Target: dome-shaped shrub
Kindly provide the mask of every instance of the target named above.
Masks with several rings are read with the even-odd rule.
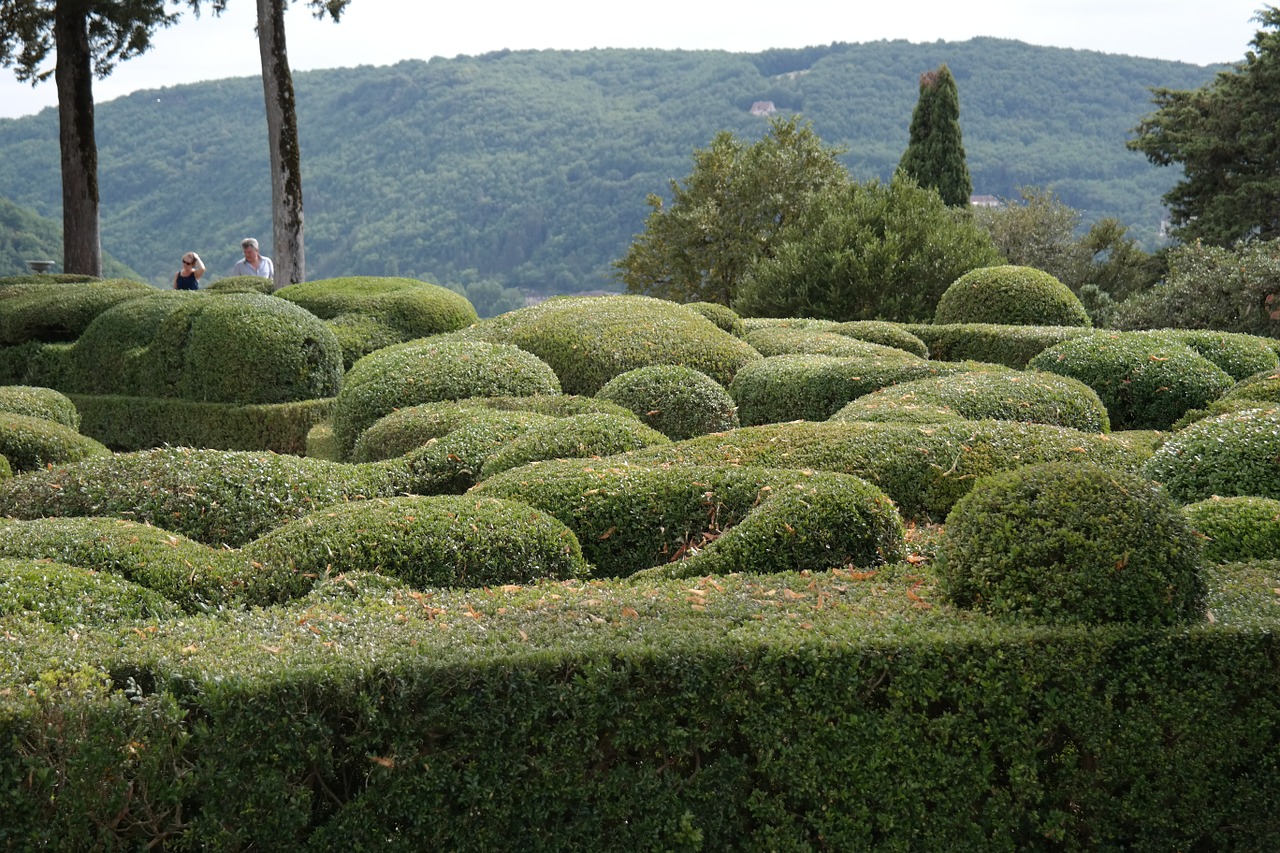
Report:
[[[274,281],[269,278],[250,275],[241,275],[220,278],[206,285],[202,283],[201,290],[216,293],[255,293],[267,295],[272,294],[274,287]]]
[[[30,284],[14,284],[0,288],[0,346],[11,346],[31,341],[59,342],[76,340],[99,314],[118,303],[154,294],[156,289],[141,282],[125,279],[95,280],[75,282],[53,280]]]
[[[983,323],[964,323],[937,325],[912,324],[907,327],[927,345],[930,358],[941,361],[961,361],[968,360],[1001,365],[1015,369],[1024,369],[1032,358],[1052,346],[1077,337],[1093,334],[1093,329],[1082,327],[1010,325]]]
[[[85,624],[117,625],[143,619],[151,620],[179,615],[179,609],[157,593],[113,575],[53,562],[0,558],[0,618],[25,613],[34,615],[46,622],[70,628]]]
[[[597,392],[597,397],[624,407],[634,413],[643,423],[674,440],[681,440],[698,435],[723,431],[738,426],[735,402],[726,389],[707,375],[691,368],[674,365],[652,365],[623,373],[613,378]]]
[[[505,443],[492,454],[480,469],[482,478],[531,462],[550,459],[602,457],[650,446],[670,443],[667,437],[630,416],[622,417],[606,414],[587,414],[555,419],[532,427],[521,435]]]
[[[1168,438],[1144,465],[1143,472],[1149,478],[1163,484],[1174,499],[1187,504],[1215,496],[1250,496],[1280,499],[1280,407],[1271,406],[1228,413],[1198,421]]]
[[[1110,428],[1106,409],[1095,392],[1082,382],[1046,372],[974,371],[942,377],[932,377],[899,384],[863,396],[849,406],[862,405],[855,411],[902,406],[937,405],[972,420],[990,419],[1052,424],[1090,432],[1108,432]],[[838,412],[835,419],[850,420],[848,406]]]
[[[809,354],[839,357],[877,357],[892,358],[899,357],[920,358],[916,354],[892,347],[863,340],[834,331],[816,328],[774,326],[751,330],[744,335],[744,339],[765,357],[792,354]]]
[[[1204,539],[1204,561],[1213,564],[1258,560],[1280,560],[1280,500],[1268,498],[1239,496],[1235,497],[1214,497],[1184,506],[1183,510],[1193,528]]]
[[[1173,339],[1185,344],[1218,366],[1238,382],[1263,371],[1276,371],[1280,366],[1280,356],[1277,352],[1276,340],[1252,335],[1209,330],[1197,330],[1170,329],[1140,332],[1147,335]]]
[[[493,318],[457,334],[473,339],[512,344],[538,356],[555,370],[566,394],[593,395],[613,377],[630,370],[654,364],[677,364],[697,369],[726,387],[742,366],[761,358],[752,347],[681,304],[642,296],[560,297]]]
[[[1099,333],[1069,340],[1045,350],[1029,361],[1029,369],[1046,371],[1080,380],[1093,389],[1107,408],[1113,429],[1167,429],[1188,411],[1204,407],[1227,391],[1234,382],[1228,374],[1184,344],[1156,336],[1125,332],[1108,334]]]
[[[487,497],[457,496],[419,497],[414,496],[362,501],[330,507],[287,524],[244,547],[243,556],[269,572],[289,574],[299,589],[307,589],[319,577],[355,571],[375,571],[420,589],[432,587],[476,587],[527,582],[540,578],[568,579],[588,576],[589,570],[575,535],[554,517],[524,504]]]
[[[961,276],[943,294],[935,311],[934,324],[975,323],[1052,326],[1091,326],[1091,320],[1083,305],[1071,290],[1050,274],[1031,267],[1007,265],[975,269]]]
[[[922,339],[909,331],[901,324],[885,321],[863,320],[861,321],[848,321],[837,324],[833,330],[842,335],[857,339],[903,350],[923,358],[929,358],[930,354],[928,348]]]
[[[61,424],[74,431],[79,429],[80,421],[79,413],[72,401],[63,394],[53,389],[28,386],[1,386],[0,391],[0,411],[40,418]]]
[[[1164,625],[1201,618],[1205,589],[1199,571],[1200,543],[1181,511],[1153,484],[1137,476],[1088,464],[1069,462],[1027,466],[981,479],[948,515],[938,571],[945,594],[957,605],[1005,617],[1052,623],[1133,623]]]
[[[99,456],[109,455],[110,451],[99,442],[55,421],[0,411],[0,454],[7,458],[13,470],[19,472],[36,470],[52,464],[59,464]]]
[[[967,420],[963,416],[947,405],[898,399],[890,395],[882,395],[877,392],[861,397],[845,406],[828,420],[840,422],[866,422],[896,424],[934,424]]]
[[[348,373],[335,402],[331,417],[335,439],[343,453],[349,453],[361,433],[381,417],[397,409],[422,403],[485,396],[556,394],[561,391],[556,375],[548,365],[530,353],[510,345],[451,339],[426,338],[381,349],[359,360]]]
[[[728,306],[718,303],[700,301],[698,302],[686,303],[684,307],[704,317],[726,332],[737,337],[742,337],[745,331],[742,318]]]
[[[270,404],[335,396],[342,377],[342,354],[335,335],[314,315],[281,299],[252,293],[212,294],[168,291],[119,305],[99,316],[72,347],[67,390],[79,393],[181,398],[194,401],[242,404]]]
[[[1221,401],[1257,401],[1261,403],[1280,403],[1280,370],[1273,369],[1260,372],[1239,381],[1225,392],[1221,397]]]

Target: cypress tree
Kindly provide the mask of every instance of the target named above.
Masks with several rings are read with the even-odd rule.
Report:
[[[959,99],[957,85],[947,65],[943,64],[936,70],[921,74],[919,99],[912,116],[909,143],[897,169],[916,180],[922,187],[936,189],[949,207],[967,206],[972,192],[972,182],[966,162],[959,119]]]

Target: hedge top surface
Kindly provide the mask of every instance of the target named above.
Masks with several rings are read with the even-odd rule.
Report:
[[[56,422],[73,430],[79,430],[80,418],[79,413],[72,401],[60,392],[49,388],[26,386],[0,386],[0,411],[40,418]]]
[[[109,455],[110,451],[100,442],[58,422],[39,417],[17,414],[0,410],[0,454],[6,457],[14,471],[31,471],[53,465],[101,456]]]
[[[1089,315],[1080,301],[1070,289],[1049,273],[1030,267],[1005,265],[975,269],[961,276],[944,292],[938,304],[934,318],[935,324],[970,323],[993,323],[1019,325],[1073,326],[1092,326]]]
[[[597,399],[623,406],[645,424],[674,440],[681,440],[698,435],[723,431],[738,426],[736,403],[726,389],[709,376],[692,368],[676,365],[651,365],[620,374],[609,381],[597,393]]]
[[[1217,496],[1252,496],[1280,499],[1280,407],[1264,405],[1200,420],[1169,437],[1144,465],[1143,474],[1163,484],[1175,499],[1189,503]]]
[[[277,296],[297,304],[323,319],[331,319],[340,315],[355,313],[372,315],[401,333],[406,340],[465,328],[478,320],[475,309],[465,297],[446,288],[415,279],[392,277],[354,276],[317,280],[290,285],[275,292]]]
[[[775,326],[751,330],[743,338],[765,357],[793,354],[809,354],[839,357],[888,357],[921,358],[920,354],[896,347],[864,340],[833,330]]]
[[[156,289],[144,283],[127,279],[92,280],[86,281],[43,281],[31,284],[12,284],[0,288],[0,346],[18,345],[29,341],[62,342],[75,340],[99,314],[117,303],[156,293]]]
[[[1221,399],[1225,401],[1230,400],[1249,400],[1267,403],[1280,403],[1280,370],[1264,370],[1239,381],[1224,393]]]

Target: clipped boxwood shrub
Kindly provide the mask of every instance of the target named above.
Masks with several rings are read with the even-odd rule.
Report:
[[[207,285],[202,285],[201,290],[216,293],[255,293],[270,295],[274,289],[274,281],[270,278],[248,275],[221,277]]]
[[[156,289],[141,282],[125,279],[77,281],[63,281],[55,279],[28,284],[12,284],[0,288],[0,346],[11,346],[33,341],[48,342],[75,341],[99,314],[118,303],[157,293]]]
[[[1047,349],[1064,341],[1091,334],[1091,329],[1081,327],[1010,325],[975,323],[932,325],[912,324],[904,327],[926,343],[931,358],[941,361],[961,361],[970,360],[1001,365],[1016,369],[1024,369],[1032,358]]]
[[[1225,392],[1219,400],[1223,401],[1257,401],[1263,403],[1280,403],[1280,370],[1265,370],[1239,381]]]
[[[745,334],[744,339],[765,357],[792,354],[810,354],[840,357],[901,357],[920,358],[918,354],[856,338],[836,331],[817,328],[773,326],[753,330]]]
[[[738,427],[737,407],[729,392],[709,376],[694,369],[677,365],[652,365],[623,373],[613,378],[596,393],[597,398],[620,405],[630,411],[646,425],[676,441]]]
[[[761,357],[752,347],[681,304],[643,296],[623,295],[600,297],[559,297],[484,321],[459,334],[469,338],[511,344],[536,355],[554,369],[566,394],[592,395],[617,374],[653,364],[678,364],[701,371],[725,387],[743,366]]]
[[[53,389],[28,386],[0,386],[0,411],[40,418],[61,424],[72,430],[78,430],[80,425],[80,415],[75,405],[67,396]]]
[[[588,576],[589,570],[573,532],[549,515],[522,503],[486,497],[458,496],[419,497],[415,496],[364,501],[325,508],[279,528],[243,548],[243,556],[273,572],[288,571],[300,589],[308,589],[316,578],[351,572],[376,572],[421,590],[436,587],[472,587],[529,582],[538,578],[568,579]]]
[[[671,443],[666,436],[633,418],[606,414],[585,414],[556,419],[533,426],[521,435],[504,443],[484,462],[480,472],[481,478],[535,461],[562,458],[587,458],[608,456],[645,447]]]
[[[1192,526],[1204,541],[1204,558],[1207,563],[1217,564],[1258,560],[1280,560],[1280,500],[1249,496],[1215,497],[1185,505],[1182,509]]]
[[[1143,474],[1163,484],[1174,498],[1184,503],[1190,503],[1218,496],[1250,496],[1280,499],[1280,408],[1274,406],[1242,410],[1200,420],[1169,437],[1144,465]]]
[[[739,421],[745,426],[796,420],[826,420],[852,400],[890,385],[933,376],[946,376],[966,371],[965,365],[927,361],[903,353],[892,356],[845,358],[817,355],[794,355],[774,356],[746,366],[727,388],[737,404]]]
[[[440,439],[431,441],[389,464],[401,466],[404,473],[403,491],[424,495],[459,494],[470,488],[480,479],[486,462],[510,443],[519,439],[534,429],[554,430],[558,420],[551,416],[533,412],[497,410],[483,413],[459,423]]]
[[[1153,484],[1136,475],[1078,462],[1027,466],[981,479],[948,515],[938,570],[943,592],[956,605],[1007,618],[1050,623],[1130,623],[1166,625],[1203,618],[1206,588],[1199,571],[1200,543],[1180,509]]]
[[[1239,382],[1262,371],[1276,371],[1280,366],[1280,356],[1277,352],[1276,340],[1253,335],[1209,330],[1168,329],[1139,333],[1180,341],[1211,361]]]
[[[719,303],[700,301],[685,303],[684,307],[696,313],[709,320],[724,331],[737,337],[742,337],[745,332],[742,318],[728,306]]]
[[[934,317],[935,324],[967,323],[989,323],[1015,325],[1072,326],[1090,327],[1092,323],[1082,303],[1070,289],[1051,274],[1031,267],[1006,265],[975,269],[963,275],[950,285],[939,300]]]
[[[932,377],[899,384],[865,395],[837,412],[833,419],[855,420],[864,412],[902,407],[936,406],[971,420],[993,419],[1052,424],[1088,432],[1110,432],[1107,411],[1094,391],[1080,381],[1044,372],[973,371],[941,377]]]
[[[1126,332],[1108,334],[1100,333],[1063,342],[1042,352],[1030,361],[1029,367],[1077,379],[1091,387],[1105,403],[1113,429],[1167,429],[1188,411],[1205,407],[1229,389],[1235,382],[1226,372],[1184,344],[1157,336]]]
[[[243,404],[270,404],[335,396],[342,378],[342,355],[336,337],[317,317],[285,300],[252,293],[212,294],[170,291],[114,307],[97,318],[72,347],[66,392],[176,398],[195,401]]]
[[[408,339],[373,315],[360,313],[347,313],[329,319],[325,322],[334,333],[342,349],[344,369],[349,370],[361,357],[385,347],[403,342]]]
[[[53,465],[110,454],[109,450],[99,442],[57,422],[40,418],[0,411],[0,454],[7,458],[14,472],[30,471]]]
[[[458,400],[480,396],[537,395],[560,393],[559,381],[550,367],[535,356],[512,345],[453,339],[428,338],[385,348],[362,358],[349,371],[335,402],[332,417],[334,436],[343,453],[349,453],[362,432],[380,418],[394,410],[428,402]]]
[[[181,611],[161,595],[117,576],[55,562],[0,558],[0,618],[31,613],[46,622],[69,628],[86,624],[113,625],[122,622],[157,619],[176,615]]]
[[[883,395],[879,392],[873,392],[847,404],[831,417],[830,421],[887,423],[894,424],[930,424],[959,421],[967,419],[949,406],[924,402],[897,399],[891,394]]]
[[[930,353],[928,347],[921,338],[911,332],[902,324],[887,321],[869,320],[839,322],[833,330],[842,335],[906,351],[922,358],[930,358]]]

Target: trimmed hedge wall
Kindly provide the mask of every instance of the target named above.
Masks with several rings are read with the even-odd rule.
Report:
[[[620,374],[609,381],[597,393],[597,398],[623,406],[642,422],[673,440],[681,440],[704,434],[724,431],[739,426],[735,401],[724,387],[700,371],[677,365],[652,365]]]
[[[903,328],[927,343],[930,358],[941,361],[975,361],[1002,365],[1016,369],[1024,369],[1035,356],[1047,349],[1065,341],[1093,334],[1093,330],[1081,327],[1004,325],[977,323],[936,325],[908,324]]]
[[[1013,325],[1067,326],[1088,327],[1092,325],[1089,315],[1077,296],[1065,285],[1049,273],[1030,267],[1006,265],[975,269],[961,276],[943,293],[937,305],[934,318],[935,324],[970,323],[989,323]]]
[[[1215,497],[1186,505],[1182,509],[1191,524],[1204,541],[1204,559],[1211,563],[1224,563],[1257,560],[1280,560],[1280,500],[1249,496]]]
[[[1233,412],[1198,421],[1168,438],[1144,465],[1143,474],[1163,484],[1174,498],[1184,503],[1190,503],[1218,496],[1250,496],[1280,499],[1280,407],[1266,407]]]

